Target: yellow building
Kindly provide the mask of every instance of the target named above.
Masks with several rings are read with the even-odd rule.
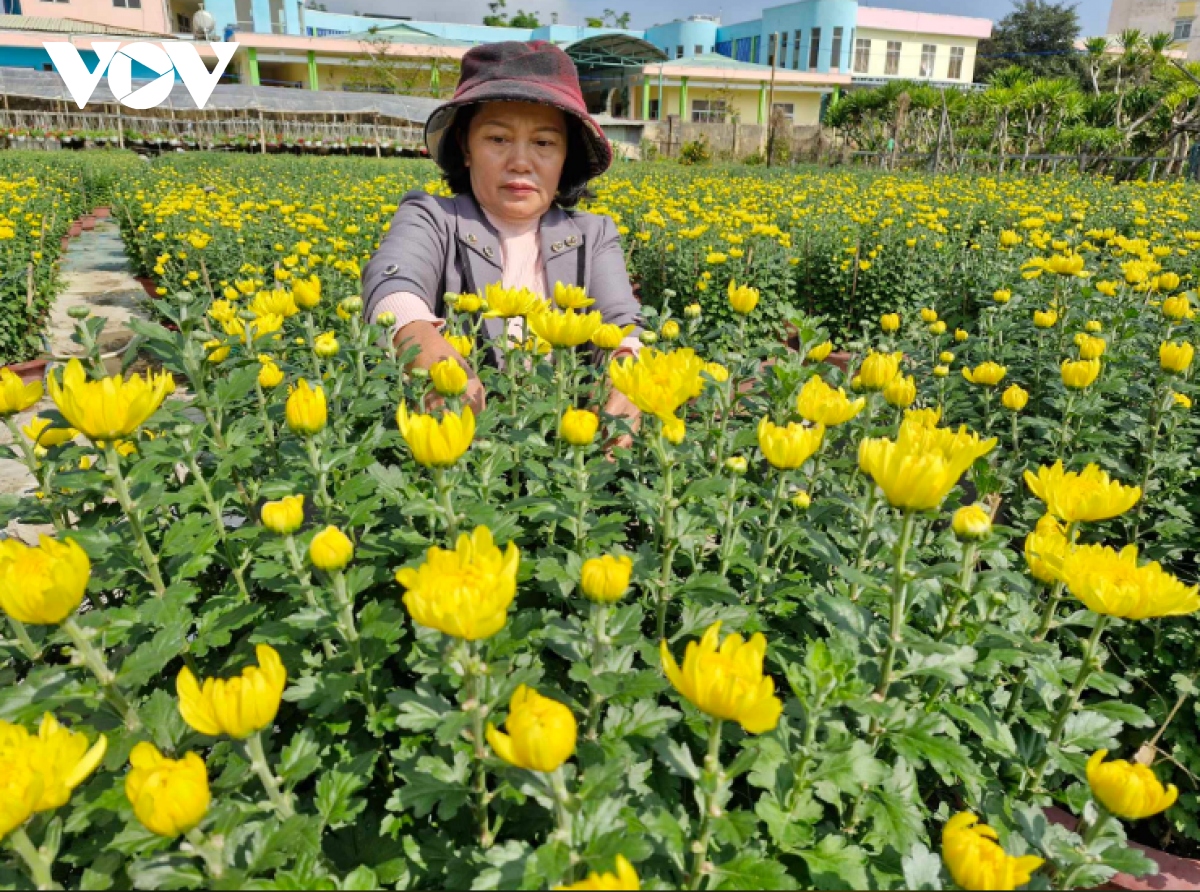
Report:
[[[992,24],[990,20],[958,16],[940,15],[859,6],[852,49],[851,70],[854,84],[870,85],[883,83],[889,80],[921,80],[938,85],[959,86],[973,82],[977,42],[990,36]]]

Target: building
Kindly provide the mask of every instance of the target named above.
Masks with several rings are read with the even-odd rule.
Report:
[[[900,79],[922,80],[940,86],[964,87],[972,83],[977,42],[991,34],[990,20],[865,7],[855,0],[801,0],[765,9],[759,19],[726,25],[714,16],[699,15],[642,30],[586,27],[553,23],[532,30],[403,18],[393,0],[329,0],[335,11],[289,0],[0,0],[11,15],[0,15],[0,65],[53,70],[41,41],[69,38],[90,66],[96,63],[91,43],[118,35],[139,40],[199,39],[234,41],[240,44],[224,79],[247,84],[326,90],[397,92],[430,96],[444,95],[457,79],[458,61],[472,45],[499,40],[547,40],[564,47],[576,62],[591,111],[634,120],[663,120],[674,114],[684,123],[736,122],[762,125],[770,117],[769,102],[795,124],[818,124],[824,103],[835,91]],[[430,11],[431,0],[404,5],[405,12]],[[201,34],[196,24],[210,16],[211,29]],[[459,9],[464,0],[446,0],[445,10]],[[155,73],[135,67],[134,76],[152,77]],[[345,12],[350,4],[372,14]]]
[[[1112,0],[1106,32],[1111,40],[1125,30],[1135,29],[1146,35],[1169,32],[1187,60],[1194,61],[1200,60],[1200,26],[1197,22],[1198,2],[1180,2],[1176,0]]]

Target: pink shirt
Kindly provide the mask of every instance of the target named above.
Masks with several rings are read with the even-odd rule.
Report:
[[[549,292],[547,285],[539,235],[540,221],[536,219],[525,223],[512,223],[500,220],[484,210],[484,214],[500,236],[502,271],[502,286],[507,289],[525,288],[545,299]],[[397,320],[390,332],[391,339],[404,326],[417,321],[431,322],[440,330],[446,322],[435,315],[421,297],[411,292],[398,292],[386,296],[376,304],[371,321],[375,322],[383,312],[392,312]],[[507,331],[510,339],[521,343],[525,338],[523,330],[524,320],[520,318],[508,319]],[[628,348],[636,354],[642,345],[635,335],[624,339],[619,349]]]

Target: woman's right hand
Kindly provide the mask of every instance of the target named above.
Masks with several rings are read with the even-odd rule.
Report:
[[[457,362],[467,371],[468,377],[467,389],[463,395],[464,402],[471,407],[476,415],[481,414],[486,406],[486,393],[481,382],[469,364],[446,340],[434,324],[426,321],[414,321],[401,328],[395,336],[395,343],[400,354],[415,346],[419,351],[415,359],[410,363],[410,367],[428,369],[439,361],[450,359]],[[432,390],[426,400],[426,408],[430,410],[440,408],[444,403],[443,398]]]

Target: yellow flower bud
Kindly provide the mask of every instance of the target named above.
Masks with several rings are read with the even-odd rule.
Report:
[[[320,385],[310,388],[306,379],[301,378],[286,402],[286,418],[289,428],[297,434],[312,436],[319,432],[325,427],[327,420],[327,409],[325,393]]]
[[[295,279],[292,286],[293,302],[302,308],[311,310],[319,305],[321,297],[321,283],[318,276],[314,275],[307,279]]]
[[[999,289],[993,292],[993,300],[998,304],[1002,305],[1007,303],[1011,300],[1012,294],[1009,289]]]
[[[956,329],[954,333],[954,337],[955,341],[961,343],[967,341],[969,336],[965,330],[960,329]]]
[[[861,380],[861,386],[865,389],[873,391],[880,391],[890,383],[899,373],[900,363],[903,358],[903,354],[899,352],[891,353],[879,353],[872,350],[864,359],[860,367],[858,376]]]
[[[641,888],[639,876],[628,860],[622,855],[618,854],[615,859],[616,874],[609,872],[600,873],[593,871],[588,874],[587,878],[572,884],[555,888],[569,892],[599,892],[604,889],[613,892],[635,892]]]
[[[794,470],[803,465],[820,447],[823,441],[825,427],[819,424],[809,428],[793,422],[783,426],[775,425],[768,416],[760,420],[757,431],[760,450],[771,465],[780,470]]]
[[[705,364],[704,371],[711,377],[713,381],[720,384],[726,382],[729,378],[729,370],[719,362],[711,361]]]
[[[309,558],[313,565],[327,572],[332,573],[339,571],[349,563],[354,554],[354,546],[350,539],[335,526],[329,525],[312,539],[309,548]]]
[[[459,354],[465,358],[469,357],[473,350],[473,341],[469,336],[463,335],[446,335],[445,339]]]
[[[90,577],[90,560],[81,547],[72,539],[58,540],[42,534],[37,547],[32,548],[15,538],[0,540],[0,607],[8,616],[22,623],[34,625],[57,625],[75,612],[83,599]]]
[[[977,540],[985,537],[991,532],[992,522],[989,513],[979,505],[970,505],[959,508],[952,517],[952,527],[955,534],[960,540]]]
[[[1086,334],[1080,333],[1076,340],[1081,360],[1089,360],[1098,359],[1104,354],[1107,345],[1103,338],[1095,337]]]
[[[664,340],[673,340],[679,337],[680,329],[679,323],[672,319],[664,323],[661,330],[661,335]]]
[[[1177,392],[1172,393],[1175,405],[1186,410],[1192,409],[1192,400],[1184,394]]]
[[[284,379],[284,372],[273,362],[263,364],[260,368],[257,378],[258,384],[265,389],[270,389],[279,385]]]
[[[936,337],[939,337],[947,332],[947,327],[945,321],[939,320],[928,326],[928,330],[930,334]]]
[[[748,469],[748,462],[746,458],[742,456],[731,456],[724,461],[725,468],[731,473],[738,476],[744,475]]]
[[[792,496],[791,501],[794,507],[801,511],[806,510],[811,506],[812,500],[811,496],[806,490],[799,490]]]
[[[935,377],[944,378],[950,374],[950,368],[945,365],[938,365],[933,368],[932,372]]]
[[[831,341],[827,340],[815,345],[809,349],[806,355],[806,359],[813,362],[821,362],[825,360],[833,350],[833,345]]]
[[[303,523],[304,517],[303,507],[304,499],[303,493],[285,497],[277,501],[266,502],[261,508],[260,515],[263,525],[269,530],[280,535],[289,535],[299,529]]]
[[[173,838],[183,834],[197,826],[206,814],[210,803],[210,793],[205,763],[197,754],[189,752],[182,759],[174,760],[164,757],[153,744],[144,741],[136,744],[130,754],[131,770],[125,778],[125,793],[138,820],[151,832],[164,837]]]
[[[1048,329],[1053,327],[1058,321],[1058,315],[1056,311],[1052,310],[1047,310],[1043,311],[1039,310],[1034,312],[1033,319],[1035,327],[1042,329]]]
[[[560,421],[559,432],[562,437],[573,446],[582,447],[592,443],[596,435],[599,424],[599,417],[593,411],[568,408]]]
[[[397,424],[417,463],[429,467],[449,467],[454,465],[468,449],[475,435],[475,418],[472,409],[465,405],[460,414],[447,412],[439,419],[431,415],[419,414],[409,414],[406,404],[402,403],[397,410]]]
[[[939,363],[948,364],[953,362],[955,358],[955,353],[948,351],[943,351],[939,354],[938,359]]]
[[[471,293],[459,295],[455,308],[459,312],[467,314],[478,313],[483,307],[483,300],[479,295]]]
[[[702,306],[698,303],[691,303],[684,307],[684,316],[689,319],[695,319],[700,317],[702,313]]]
[[[518,768],[545,773],[554,772],[574,754],[577,736],[577,723],[569,708],[562,703],[542,696],[533,689],[522,684],[518,686],[511,699],[505,727],[508,733],[500,732],[489,722],[486,732],[488,743],[499,758]]]
[[[627,556],[604,555],[584,562],[581,573],[581,585],[584,595],[591,600],[602,603],[612,603],[623,597],[629,587],[633,564],[632,560]]]
[[[753,312],[759,300],[760,294],[759,290],[748,286],[737,286],[735,281],[731,279],[727,288],[727,292],[730,305],[734,312],[740,315],[747,315]]]
[[[1167,298],[1162,301],[1161,310],[1164,316],[1174,321],[1178,321],[1186,318],[1190,319],[1195,315],[1195,311],[1190,307],[1189,295],[1186,293]]]
[[[1086,331],[1090,333],[1098,333],[1102,331],[1102,323],[1097,320],[1089,320],[1085,325]]]
[[[977,366],[974,370],[964,367],[961,372],[965,380],[976,385],[988,387],[994,387],[1006,376],[1007,368],[989,360]]]
[[[880,316],[880,326],[885,333],[893,333],[899,330],[901,323],[900,315],[896,313],[890,313]]]
[[[914,402],[917,394],[914,376],[897,375],[882,391],[885,401],[896,408],[906,408]]]
[[[932,308],[924,308],[920,310],[921,320],[927,324],[931,324],[938,321],[938,314],[936,310]]]
[[[466,391],[468,380],[468,374],[459,362],[451,358],[447,358],[434,363],[429,369],[431,381],[436,391],[444,396],[457,396]]]
[[[1111,813],[1126,820],[1136,820],[1152,816],[1166,810],[1177,800],[1178,790],[1173,784],[1165,789],[1154,773],[1149,767],[1139,763],[1131,764],[1125,760],[1103,761],[1108,751],[1103,749],[1094,753],[1089,759],[1087,765],[1087,778],[1094,797]]]
[[[317,356],[321,358],[331,358],[339,352],[340,346],[338,341],[334,332],[330,331],[318,335],[314,340],[313,349]]]
[[[1101,361],[1097,358],[1076,361],[1064,360],[1061,365],[1061,373],[1063,384],[1067,387],[1073,389],[1083,389],[1095,382],[1101,370]]]
[[[1169,293],[1175,291],[1180,285],[1181,279],[1178,274],[1171,272],[1164,272],[1157,275],[1156,285],[1156,289],[1161,292]]]
[[[1013,412],[1019,412],[1023,410],[1027,404],[1029,399],[1029,393],[1015,383],[1009,386],[1002,395],[1001,401],[1003,406]]]
[[[964,890],[1012,890],[1029,882],[1033,873],[1045,863],[1043,858],[1030,855],[1015,857],[1008,855],[996,841],[998,837],[995,830],[978,822],[978,818],[970,812],[961,812],[949,820],[943,829],[942,846],[943,860],[956,885]]]
[[[1161,368],[1165,371],[1176,374],[1181,374],[1187,371],[1193,361],[1194,349],[1190,342],[1180,343],[1165,341],[1160,346],[1159,354]]]

